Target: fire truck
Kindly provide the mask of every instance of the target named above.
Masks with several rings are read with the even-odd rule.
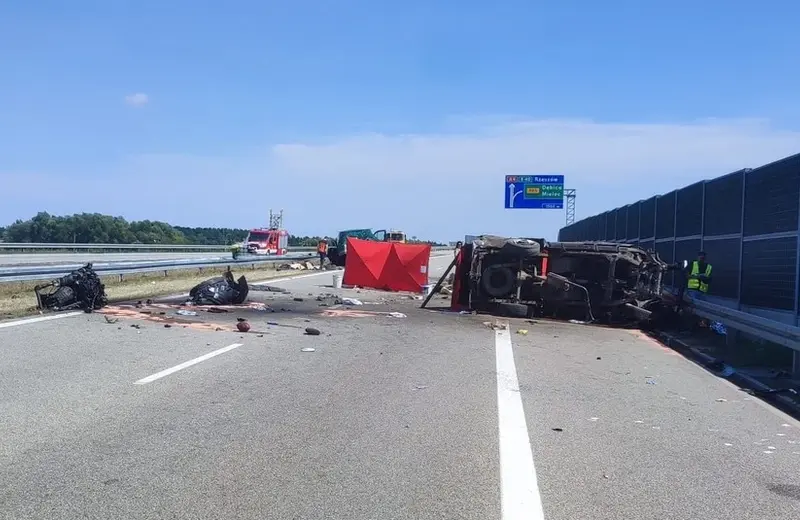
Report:
[[[286,255],[288,248],[289,233],[282,227],[283,217],[283,210],[274,213],[270,209],[269,220],[270,224],[268,228],[256,228],[250,230],[244,243],[244,247],[247,252],[251,254],[264,255]]]
[[[287,254],[289,234],[287,230],[272,228],[257,228],[250,230],[246,239],[245,244],[247,252],[251,254],[264,255],[283,255]]]

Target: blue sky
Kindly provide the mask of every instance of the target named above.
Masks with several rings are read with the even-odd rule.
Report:
[[[287,229],[296,234],[332,234],[347,227],[402,228],[410,234],[447,241],[471,232],[554,237],[564,218],[563,211],[503,211],[503,175],[562,173],[577,191],[578,218],[689,183],[800,152],[800,39],[795,36],[800,4],[778,0],[689,2],[503,0],[494,3],[471,0],[380,2],[362,0],[232,1],[7,1],[0,3],[0,196],[0,224],[44,210],[58,214],[87,211],[163,220],[180,225],[249,227],[265,224],[269,208],[285,210]]]

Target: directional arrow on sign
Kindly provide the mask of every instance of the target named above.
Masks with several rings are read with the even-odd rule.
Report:
[[[517,192],[513,191],[515,190],[515,185],[516,184],[512,183],[508,185],[509,189],[509,207],[512,208],[514,207],[514,200],[517,195],[521,194],[523,190],[521,190]]]

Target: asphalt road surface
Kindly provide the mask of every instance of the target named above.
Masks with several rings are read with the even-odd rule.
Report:
[[[330,272],[270,283],[290,289],[293,294],[253,291],[250,306],[219,314],[198,310],[198,316],[176,316],[178,297],[142,308],[114,306],[103,314],[76,314],[56,319],[0,323],[0,518],[17,519],[235,519],[620,519],[796,519],[800,504],[800,424],[639,333],[542,320],[501,320],[498,331],[485,324],[492,318],[419,308],[419,302],[403,295],[330,288]],[[359,298],[363,306],[330,305],[325,292]],[[230,332],[238,317],[249,319],[251,333]],[[432,276],[441,273],[449,257],[433,260]],[[318,327],[321,336],[304,335],[304,327]]]

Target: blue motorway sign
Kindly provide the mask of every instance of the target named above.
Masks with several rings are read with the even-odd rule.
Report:
[[[506,175],[505,180],[505,209],[564,209],[564,175]]]

